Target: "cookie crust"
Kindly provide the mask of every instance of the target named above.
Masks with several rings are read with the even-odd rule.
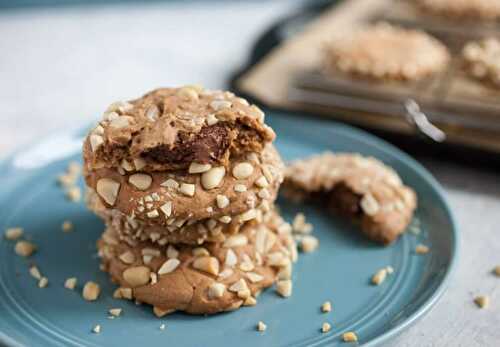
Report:
[[[500,3],[495,0],[416,0],[416,5],[423,11],[435,15],[446,17],[452,19],[475,19],[494,20],[500,18]]]

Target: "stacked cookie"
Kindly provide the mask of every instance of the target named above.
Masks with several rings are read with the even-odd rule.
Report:
[[[206,90],[198,86],[154,90],[136,101],[113,103],[105,112],[102,120],[87,136],[83,148],[85,180],[89,188],[88,207],[105,221],[106,229],[98,243],[104,268],[120,286],[115,295],[119,297],[138,300],[152,305],[155,313],[159,316],[178,310],[196,314],[214,313],[236,309],[243,305],[254,305],[261,290],[280,280],[279,286],[284,295],[290,291],[291,262],[298,256],[288,223],[284,222],[274,208],[277,191],[283,179],[283,164],[272,142],[276,134],[264,122],[264,115],[260,109],[229,92]]]

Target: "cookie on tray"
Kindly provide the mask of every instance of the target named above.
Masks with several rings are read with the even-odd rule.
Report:
[[[325,72],[332,75],[345,74],[355,77],[384,81],[417,81],[436,74],[444,70],[450,60],[450,55],[447,48],[438,40],[424,32],[419,30],[411,30],[397,27],[384,23],[379,23],[361,29],[348,36],[343,37],[333,41],[327,46],[324,61]]]
[[[227,165],[230,155],[237,156],[249,151],[260,152],[266,144],[274,139],[275,134],[264,122],[264,114],[257,106],[253,105],[229,92],[207,90],[199,86],[187,86],[180,88],[163,88],[155,90],[138,99],[127,102],[117,102],[109,106],[98,125],[92,129],[85,140],[83,150],[85,165],[89,170],[104,168],[120,168],[126,172],[145,171],[158,171],[188,169],[193,162],[203,165],[222,166]]]
[[[418,7],[422,9],[422,11],[432,14],[453,19],[469,19],[492,20],[500,19],[500,2],[497,0],[415,0]]]
[[[278,188],[283,179],[283,164],[278,153],[272,144],[267,144],[261,153],[254,153],[233,158],[226,166],[211,167],[207,166],[193,171],[157,172],[120,172],[115,169],[103,168],[84,172],[87,185],[95,191],[105,206],[119,210],[124,214],[149,225],[169,226],[182,220],[189,223],[210,218],[219,220],[223,218],[235,218],[257,207],[264,201],[271,203],[275,200]]]
[[[498,88],[500,87],[500,40],[497,38],[487,38],[479,41],[471,41],[465,45],[462,51],[462,56],[465,68],[469,75],[473,78],[487,83]]]
[[[369,157],[364,157],[358,154],[325,152],[325,153],[291,163],[286,169],[283,190],[285,196],[297,201],[308,199],[325,202],[333,209],[359,223],[364,234],[371,239],[387,245],[397,239],[399,235],[403,233],[412,219],[417,203],[416,193],[410,188],[404,185],[396,172],[376,159]]]
[[[285,223],[274,210],[264,215],[264,223],[257,226],[244,227],[242,231],[220,243],[206,243],[200,247],[184,245],[170,245],[160,246],[147,242],[141,242],[134,246],[119,241],[115,230],[108,228],[98,242],[99,254],[102,260],[103,267],[120,287],[115,296],[136,300],[153,306],[155,312],[158,316],[176,311],[182,311],[192,314],[211,314],[224,311],[231,311],[243,306],[256,304],[257,297],[262,289],[272,286],[277,279],[290,280],[292,263],[297,257],[296,246],[288,228],[279,228]]]

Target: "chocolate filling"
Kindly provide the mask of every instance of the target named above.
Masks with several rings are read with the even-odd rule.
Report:
[[[151,149],[146,152],[141,153],[142,158],[162,164],[174,164],[189,163],[193,161],[204,163],[211,163],[223,156],[230,144],[229,134],[229,130],[225,125],[216,125],[205,127],[194,137],[190,137],[186,134],[180,134],[174,148],[170,149],[165,145],[161,145]]]
[[[360,218],[363,212],[360,207],[360,196],[352,192],[348,187],[343,184],[338,184],[327,194],[328,196],[327,200],[330,208],[338,212],[351,218]]]

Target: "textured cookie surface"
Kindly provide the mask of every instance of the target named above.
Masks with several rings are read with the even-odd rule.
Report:
[[[100,122],[88,135],[84,143],[84,161],[88,169],[107,167],[122,167],[125,171],[136,170],[149,171],[160,170],[187,169],[193,161],[200,164],[225,165],[231,156],[250,151],[260,152],[265,144],[273,140],[275,135],[271,128],[264,124],[264,114],[255,106],[229,92],[205,90],[197,85],[179,88],[164,88],[155,90],[138,99],[127,102],[118,102],[109,106]]]
[[[416,0],[416,4],[423,10],[429,13],[456,19],[461,19],[465,18],[470,19],[483,19],[492,20],[500,18],[500,2],[497,0]]]
[[[335,74],[344,73],[364,78],[383,80],[415,81],[442,71],[446,66],[450,58],[447,48],[439,41],[422,31],[403,29],[382,23],[361,29],[349,36],[331,42],[326,49],[325,60],[325,69],[327,73]]]
[[[174,172],[132,173],[125,172],[121,173],[114,169],[104,168],[84,172],[87,185],[96,192],[105,206],[116,209],[133,219],[141,220],[144,224],[165,226],[176,225],[211,218],[219,220],[224,217],[232,219],[257,207],[264,202],[273,202],[283,178],[283,164],[279,155],[272,145],[268,144],[260,154],[254,153],[235,158],[225,167],[215,167],[201,173]]]
[[[388,244],[395,240],[404,231],[411,220],[417,203],[415,191],[404,185],[396,172],[376,159],[348,153],[336,154],[325,152],[325,153],[291,163],[286,169],[283,189],[286,196],[294,200],[315,199],[322,201],[327,201],[331,208],[361,224],[362,231],[370,238],[384,244]]]
[[[265,215],[265,222],[261,225],[244,228],[241,233],[227,239],[222,243],[206,243],[201,247],[181,245],[158,246],[147,242],[140,242],[135,247],[119,241],[115,231],[108,228],[98,243],[99,252],[105,269],[122,289],[121,291],[130,293],[129,297],[154,306],[156,311],[167,313],[178,310],[193,314],[209,314],[236,309],[244,305],[254,305],[256,297],[262,289],[271,286],[277,278],[290,279],[292,262],[297,256],[295,245],[288,228],[280,228],[285,222],[274,212]]]
[[[488,38],[478,41],[473,41],[466,44],[462,52],[462,56],[464,61],[467,72],[474,78],[491,84],[497,87],[500,87],[500,41],[496,38]]]

